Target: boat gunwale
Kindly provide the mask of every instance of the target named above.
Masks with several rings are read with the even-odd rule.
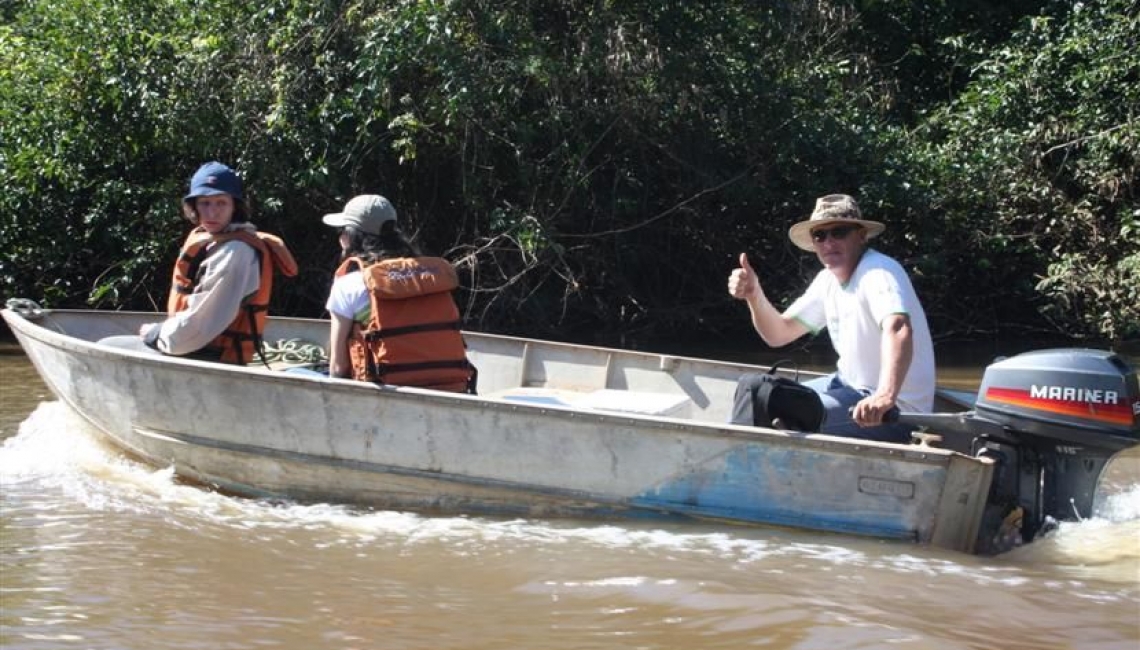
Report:
[[[901,444],[848,438],[813,432],[795,432],[727,423],[715,423],[668,416],[587,409],[581,407],[517,402],[488,396],[446,392],[407,386],[380,385],[342,378],[308,376],[253,366],[239,366],[166,355],[160,356],[102,345],[44,326],[36,321],[56,313],[84,316],[101,313],[97,310],[44,309],[41,318],[30,319],[6,307],[0,311],[15,333],[25,335],[51,346],[102,359],[125,359],[155,368],[170,366],[190,368],[210,374],[238,374],[249,380],[278,384],[283,380],[295,382],[301,387],[335,387],[336,391],[373,392],[412,402],[421,401],[455,405],[463,402],[500,412],[522,412],[556,418],[565,418],[612,424],[628,424],[643,428],[650,423],[657,432],[679,431],[704,437],[736,439],[747,442],[764,442],[811,449],[824,449],[866,457],[869,451],[872,455],[936,465],[947,465],[956,455],[977,462],[983,461],[950,449],[911,444]],[[762,366],[647,352],[617,349],[487,333],[467,332],[476,336],[515,342],[530,342],[571,350],[577,348],[647,357],[666,357],[706,364],[762,370]],[[322,320],[291,317],[272,317],[283,322],[326,323]],[[153,316],[152,312],[122,312],[107,312],[124,316]]]

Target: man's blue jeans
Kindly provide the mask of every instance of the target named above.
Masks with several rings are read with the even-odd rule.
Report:
[[[819,393],[826,413],[821,432],[825,434],[852,438],[909,444],[912,426],[900,423],[892,423],[863,428],[855,423],[849,412],[859,401],[870,395],[870,391],[856,389],[840,380],[836,373],[802,383]]]

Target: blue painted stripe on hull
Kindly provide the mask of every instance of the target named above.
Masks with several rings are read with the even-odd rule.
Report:
[[[859,475],[851,473],[850,458],[810,450],[745,444],[725,455],[720,463],[708,464],[690,473],[649,489],[631,499],[631,505],[683,513],[690,516],[910,540],[919,538],[915,525],[904,516],[903,509],[891,507],[911,499],[895,495],[871,496],[858,494]],[[933,466],[919,472],[919,480],[927,484],[941,484],[945,472],[941,467]],[[851,509],[852,498],[858,497],[883,501],[876,508]],[[849,486],[835,477],[851,478]]]
[[[696,519],[719,520],[738,523],[745,523],[863,535],[880,538],[917,541],[917,532],[913,528],[901,527],[890,523],[859,521],[847,519],[812,516],[804,512],[791,512],[772,509],[751,508],[747,510],[694,506],[639,497],[631,502],[632,506],[660,510],[666,509]]]

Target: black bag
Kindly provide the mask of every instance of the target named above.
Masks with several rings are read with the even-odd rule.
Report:
[[[731,422],[735,424],[771,428],[775,420],[783,428],[800,431],[819,432],[826,414],[819,395],[816,391],[796,381],[775,375],[778,367],[787,361],[777,361],[766,373],[749,373],[742,376],[737,385]]]

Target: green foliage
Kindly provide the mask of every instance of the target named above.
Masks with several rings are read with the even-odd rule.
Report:
[[[164,37],[142,28],[132,14],[115,5],[100,8],[83,2],[65,1],[27,4],[18,21],[0,29],[0,140],[0,169],[7,184],[0,196],[0,258],[3,262],[3,289],[52,302],[73,302],[84,297],[100,273],[114,279],[146,272],[156,259],[151,210],[159,189],[129,182],[135,171],[158,163],[163,157],[156,116],[169,101],[163,59],[168,45]]]
[[[243,173],[259,227],[284,235],[299,259],[301,276],[278,287],[276,312],[320,315],[335,254],[335,238],[318,218],[360,192],[381,192],[395,201],[402,226],[426,248],[460,262],[466,286],[462,296],[469,326],[490,330],[603,339],[747,331],[747,322],[723,287],[740,251],[747,251],[776,302],[797,294],[818,264],[787,242],[786,227],[804,217],[816,196],[838,190],[857,194],[868,213],[891,224],[881,244],[914,272],[935,329],[941,334],[1017,326],[1121,338],[1136,335],[1136,227],[1137,53],[1126,45],[1137,27],[1134,3],[1112,0],[1091,6],[1023,0],[998,6],[976,2],[702,3],[672,0],[601,3],[576,0],[297,0],[203,5],[191,0],[29,0],[6,9],[0,31],[0,172],[8,183],[0,198],[0,292],[64,306],[78,304],[150,308],[164,300],[169,267],[183,231],[178,204],[188,176],[206,159],[224,160]]]
[[[1140,336],[1140,286],[1134,274],[1140,242],[1135,223],[1140,204],[1140,125],[1135,112],[1140,103],[1140,53],[1134,45],[1140,22],[1134,1],[1119,0],[1059,7],[1057,14],[1035,17],[982,65],[976,78],[956,100],[932,115],[916,138],[928,143],[918,150],[929,168],[931,202],[942,218],[929,254],[942,270],[950,271],[956,291],[982,286],[1006,290],[993,296],[1014,305],[1034,304],[1059,330],[1075,336],[1118,339]],[[1012,317],[998,310],[1003,322]]]

